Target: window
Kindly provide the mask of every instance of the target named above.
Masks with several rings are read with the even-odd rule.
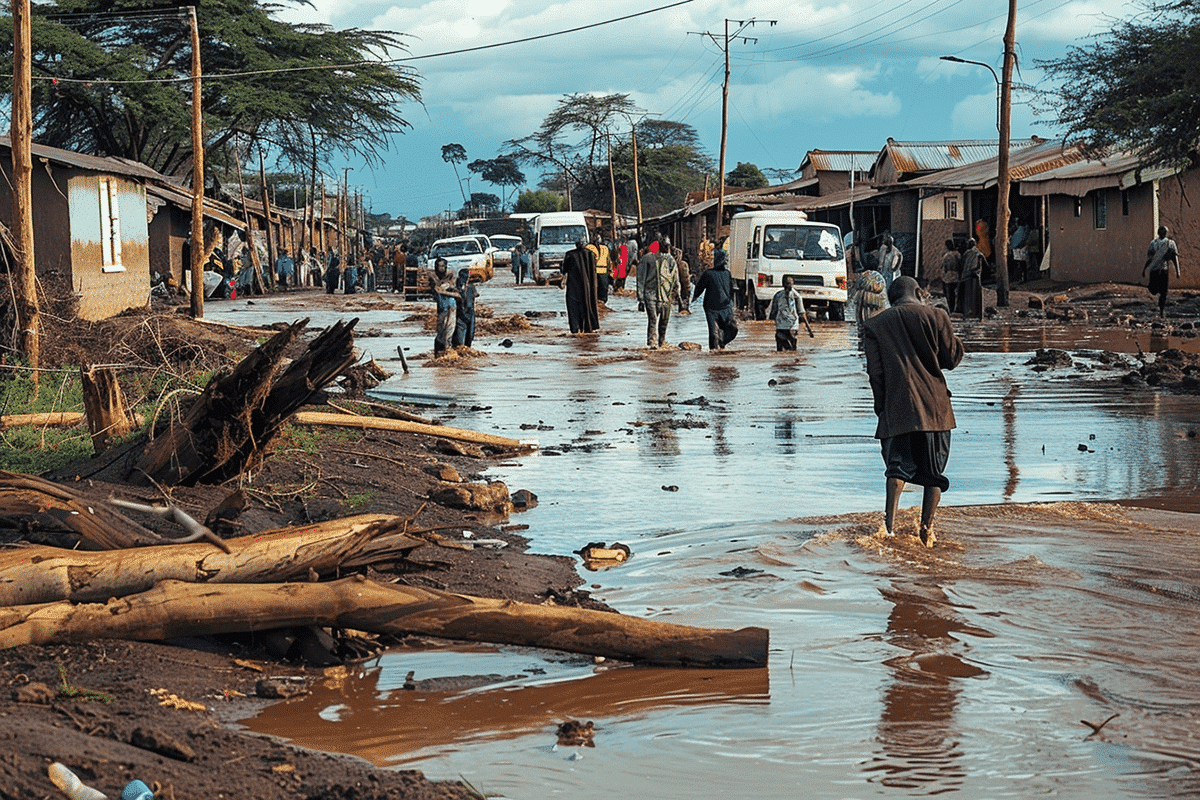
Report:
[[[117,272],[125,270],[122,260],[119,206],[119,187],[116,181],[108,178],[100,178],[99,185],[100,219],[101,232],[102,272]]]
[[[1081,217],[1082,213],[1082,199],[1077,197],[1078,198],[1074,198],[1074,206],[1073,215],[1076,217]]]
[[[945,213],[944,215],[946,219],[959,219],[958,206],[958,197],[945,197]]]
[[[1129,216],[1130,212],[1129,191],[1121,191],[1122,213],[1123,216]]]
[[[1107,196],[1105,191],[1098,191],[1093,196],[1093,214],[1094,228],[1098,230],[1106,229],[1107,225]]]

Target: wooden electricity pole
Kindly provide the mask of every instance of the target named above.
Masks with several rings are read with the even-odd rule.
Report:
[[[757,38],[740,36],[742,31],[761,22],[766,22],[771,26],[777,25],[777,20],[757,20],[753,19],[736,21],[728,19],[724,20],[724,34],[720,42],[714,34],[707,32],[700,34],[711,39],[722,48],[724,56],[724,78],[722,86],[722,112],[720,146],[719,152],[718,197],[715,226],[715,236],[719,242],[723,223],[725,188],[725,172],[728,125],[728,102],[730,78],[731,77],[729,51],[731,39],[740,39],[745,43],[757,43]],[[730,35],[729,28],[730,22],[737,22],[738,28]]]
[[[638,169],[638,159],[639,159],[636,134],[636,124],[633,125],[632,132],[633,177],[634,179],[637,210],[638,232],[639,237],[643,235],[641,229],[643,222],[643,216]]]
[[[1008,17],[1004,40],[1004,53],[1002,69],[998,166],[998,189],[996,248],[997,307],[1009,307],[1009,277],[1008,266],[1010,178],[1009,167],[1009,144],[1011,121],[1011,94],[1012,76],[1015,59],[1015,32],[1017,12],[1017,0],[1009,0]]]
[[[192,108],[191,140],[193,155],[193,164],[190,253],[191,301],[190,308],[191,316],[198,319],[204,316],[204,279],[203,272],[204,258],[203,203],[205,180],[204,149],[201,98],[201,56],[196,7],[190,5],[189,11],[191,48]]]
[[[35,262],[31,184],[32,177],[31,44],[30,0],[13,0],[13,86],[10,139],[13,170],[13,231],[16,265],[14,273],[16,310],[17,342],[31,369],[35,387],[40,385],[40,316]]]

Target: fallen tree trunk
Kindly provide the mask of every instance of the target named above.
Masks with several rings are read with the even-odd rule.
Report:
[[[146,481],[174,485],[223,482],[260,462],[288,419],[358,358],[352,343],[355,318],[348,323],[339,322],[322,332],[300,357],[285,366],[284,351],[306,326],[307,320],[298,321],[269,340],[244,359],[227,375],[215,377],[183,416],[153,437],[132,469]]]
[[[334,575],[339,568],[351,569],[381,561],[398,559],[427,541],[404,533],[408,520],[390,515],[366,514],[297,527],[272,530],[228,541],[229,555],[202,542],[106,551],[74,551],[38,546],[0,551],[0,606],[28,605],[61,601],[94,602],[145,592],[164,579],[195,583],[279,583],[315,575]]]
[[[0,431],[21,427],[30,426],[69,427],[84,423],[84,414],[80,412],[44,412],[29,414],[16,414],[0,416]]]
[[[384,430],[417,433],[494,447],[506,450],[523,450],[536,449],[535,445],[504,437],[446,426],[425,424],[404,420],[331,413],[306,411],[296,413],[293,418],[294,423],[310,425],[327,425],[349,427],[364,430]]]
[[[84,498],[67,487],[36,476],[0,471],[0,516],[7,517],[30,516],[30,520],[24,523],[35,527],[39,525],[35,518],[41,516],[58,528],[70,530],[94,547],[109,550],[143,546],[162,543],[164,538],[131,520],[105,503]],[[50,524],[42,524],[45,529]]]
[[[167,581],[146,592],[106,603],[72,604],[67,602],[0,608],[0,648],[117,638],[155,641],[179,636],[209,635],[308,625],[343,627],[379,634],[418,634],[464,640],[547,648],[648,664],[693,667],[763,667],[767,664],[768,630],[754,626],[737,630],[696,628],[617,614],[569,607],[544,606],[458,595],[415,587],[380,584],[357,577],[326,583],[309,583],[214,586]]]

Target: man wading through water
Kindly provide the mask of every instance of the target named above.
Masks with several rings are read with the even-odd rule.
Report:
[[[951,430],[956,426],[943,370],[955,369],[964,355],[963,344],[955,335],[947,312],[921,302],[917,280],[907,276],[896,277],[887,296],[893,305],[861,323],[867,369],[878,420],[875,438],[879,439],[886,468],[885,535],[894,535],[894,520],[901,491],[907,481],[924,486],[919,536],[926,548],[934,546],[934,518],[942,492],[950,486],[943,473],[949,456]]]

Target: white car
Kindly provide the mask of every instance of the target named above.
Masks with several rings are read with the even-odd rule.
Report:
[[[522,239],[518,236],[500,234],[496,234],[488,237],[492,244],[496,249],[493,254],[494,263],[507,265],[511,265],[512,257],[512,249],[517,245],[522,243]]]
[[[493,264],[491,255],[480,242],[477,236],[467,235],[448,238],[435,241],[430,250],[428,260],[432,266],[438,258],[446,259],[449,273],[455,275],[463,268],[469,269],[472,281],[483,282],[490,280],[493,275]]]

